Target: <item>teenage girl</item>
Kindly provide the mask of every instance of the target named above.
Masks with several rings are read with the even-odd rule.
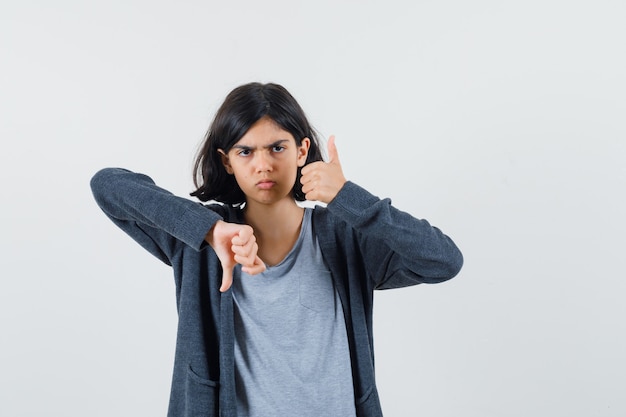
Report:
[[[462,255],[451,239],[435,227],[393,207],[389,199],[380,199],[344,177],[333,136],[328,140],[328,162],[323,161],[318,138],[296,100],[281,85],[252,83],[235,88],[227,97],[214,118],[195,163],[195,197],[208,204],[198,204],[157,187],[149,177],[118,168],[101,169],[90,181],[96,201],[109,218],[159,259],[173,267],[179,320],[175,360],[168,416],[382,416],[374,375],[372,316],[373,290],[440,282],[456,276],[462,265]],[[304,209],[298,201],[318,201],[326,204]]]

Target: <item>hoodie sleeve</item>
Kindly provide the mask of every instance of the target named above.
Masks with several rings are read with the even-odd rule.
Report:
[[[328,211],[346,223],[356,231],[364,262],[376,289],[401,287],[423,283],[435,283],[444,281],[457,275],[463,264],[463,256],[454,242],[437,228],[430,225],[428,221],[419,219],[393,207],[389,199],[380,199],[354,183],[348,181],[328,206]]]
[[[96,173],[92,178],[90,184],[96,202],[108,217],[118,226],[151,253],[170,266],[171,260],[181,244],[185,244],[199,251],[206,245],[204,239],[206,234],[221,217],[217,212],[199,203],[177,196],[157,186],[150,177],[119,168],[105,168]]]

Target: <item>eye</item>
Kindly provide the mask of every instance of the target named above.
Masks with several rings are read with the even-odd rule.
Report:
[[[249,149],[240,149],[237,153],[237,155],[242,156],[249,156],[251,154],[251,150]]]
[[[285,149],[285,147],[281,145],[275,145],[272,147],[272,151],[278,153],[283,152]]]

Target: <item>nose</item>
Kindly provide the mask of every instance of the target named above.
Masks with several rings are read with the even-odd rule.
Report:
[[[272,170],[272,166],[271,155],[269,155],[269,152],[257,152],[255,156],[256,156],[255,161],[256,165],[255,166],[257,172],[267,172]]]

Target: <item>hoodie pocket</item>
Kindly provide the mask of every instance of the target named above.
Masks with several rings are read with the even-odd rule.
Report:
[[[219,382],[207,379],[200,376],[189,366],[187,372],[185,384],[185,417],[209,417],[218,416],[219,412],[218,395]]]

